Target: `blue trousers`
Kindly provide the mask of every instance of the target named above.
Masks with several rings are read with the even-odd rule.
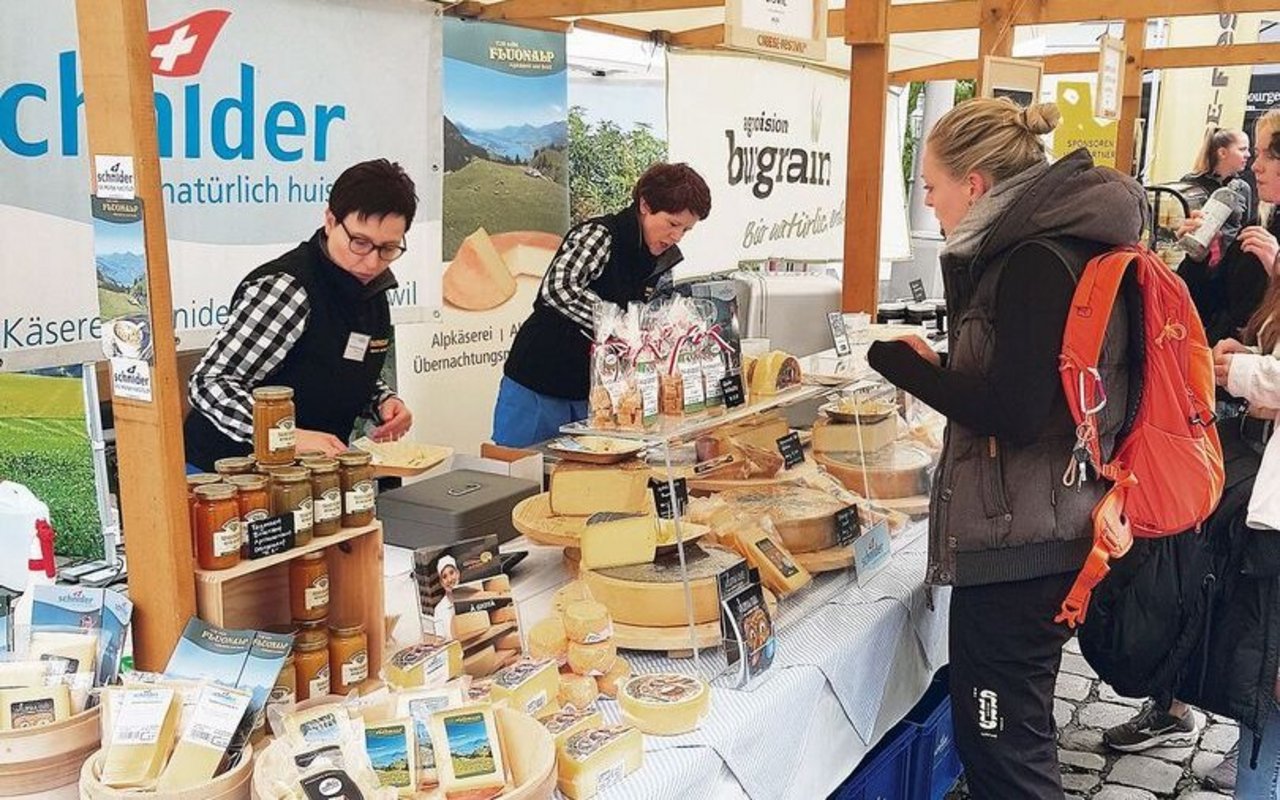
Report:
[[[1246,728],[1241,725],[1237,780],[1234,797],[1250,800],[1272,800],[1280,798],[1280,712],[1273,709],[1266,723],[1262,735],[1256,770],[1250,768],[1255,736]]]
[[[576,421],[585,419],[588,415],[588,405],[585,400],[577,401],[560,399],[537,393],[504,376],[501,381],[494,413],[492,438],[496,444],[509,447],[527,447],[557,437],[561,426]]]

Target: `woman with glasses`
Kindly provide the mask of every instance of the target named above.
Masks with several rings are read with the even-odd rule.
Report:
[[[299,246],[251,272],[235,290],[226,322],[190,378],[189,393],[191,408],[184,425],[187,464],[209,472],[217,459],[253,451],[252,389],[265,385],[289,386],[294,392],[297,449],[334,454],[347,449],[346,440],[359,416],[367,416],[379,423],[371,435],[378,440],[398,439],[409,430],[413,414],[379,377],[391,343],[392,329],[387,293],[398,285],[389,265],[406,251],[405,238],[418,204],[413,182],[398,164],[380,159],[357,164],[345,170],[332,187],[322,227]]]

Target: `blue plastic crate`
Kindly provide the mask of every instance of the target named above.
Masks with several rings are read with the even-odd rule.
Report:
[[[949,694],[947,669],[939,672],[921,700],[905,719],[905,723],[916,730],[910,760],[911,792],[903,797],[912,800],[941,800],[962,775],[963,769],[955,743],[951,703]]]
[[[832,794],[828,800],[906,800],[910,787],[910,759],[916,735],[916,728],[904,722],[892,728],[878,744],[870,751],[850,777]]]

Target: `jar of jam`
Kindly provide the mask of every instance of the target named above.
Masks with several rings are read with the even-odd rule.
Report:
[[[198,566],[205,570],[221,570],[236,566],[241,560],[242,531],[235,487],[228,484],[217,483],[196,487],[196,554]]]
[[[258,463],[264,466],[278,465],[295,460],[296,443],[294,393],[292,388],[280,386],[263,386],[253,389],[254,454]]]
[[[228,475],[226,482],[237,489],[237,502],[243,530],[242,558],[249,558],[249,524],[267,520],[271,515],[271,504],[267,477],[255,474]]]
[[[311,489],[313,501],[313,536],[323,536],[337,533],[341,527],[342,505],[342,494],[339,473],[339,465],[336,459],[322,458],[304,460],[303,464],[310,472]]]
[[[352,623],[339,626],[330,626],[329,653],[331,676],[331,691],[338,695],[344,695],[368,678],[369,671],[367,637],[363,623]]]
[[[221,482],[221,477],[215,474],[207,473],[198,473],[186,475],[187,495],[189,510],[189,518],[191,531],[192,551],[194,557],[196,551],[197,531],[196,508],[196,498],[194,490],[199,486],[215,484]]]
[[[324,619],[328,616],[330,587],[327,560],[325,551],[321,550],[304,554],[291,560],[289,566],[290,604],[293,619],[297,621],[314,621]]]
[[[297,702],[297,679],[294,653],[290,652],[283,663],[274,685],[270,691],[266,702],[266,706],[277,705],[290,706]]]
[[[256,466],[255,460],[252,456],[220,458],[214,462],[214,471],[224,479],[233,475],[240,475],[253,473]]]
[[[306,639],[300,636],[295,642],[293,649],[296,697],[298,701],[321,697],[329,694],[331,689],[329,652],[326,641],[313,639]]]
[[[341,521],[342,527],[347,528],[366,526],[374,520],[374,487],[372,474],[371,455],[366,452],[354,450],[338,454],[340,486],[343,497],[343,507]]]
[[[282,467],[271,470],[272,509],[275,516],[292,513],[295,533],[295,545],[303,545],[309,543],[312,537],[313,521],[313,508],[309,475],[307,469],[300,467]]]

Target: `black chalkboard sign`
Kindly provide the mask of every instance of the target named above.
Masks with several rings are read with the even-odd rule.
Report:
[[[784,468],[789,469],[804,463],[804,449],[797,432],[793,431],[777,440],[777,447],[784,460]]]
[[[650,488],[653,494],[658,516],[667,519],[672,519],[682,514],[688,503],[689,496],[686,479],[682,478],[674,479],[675,494],[673,498],[671,490],[671,484],[665,480],[650,479]]]
[[[745,393],[741,375],[735,373],[724,377],[720,379],[720,384],[722,393],[726,407],[730,409],[741,406],[745,403]]]
[[[266,557],[291,549],[295,546],[294,516],[291,512],[282,515],[255,522],[248,523],[245,528],[248,558],[255,559]]]
[[[852,505],[837,512],[835,516],[836,528],[836,537],[838,546],[843,547],[851,546],[861,534],[861,527],[856,504]]]

